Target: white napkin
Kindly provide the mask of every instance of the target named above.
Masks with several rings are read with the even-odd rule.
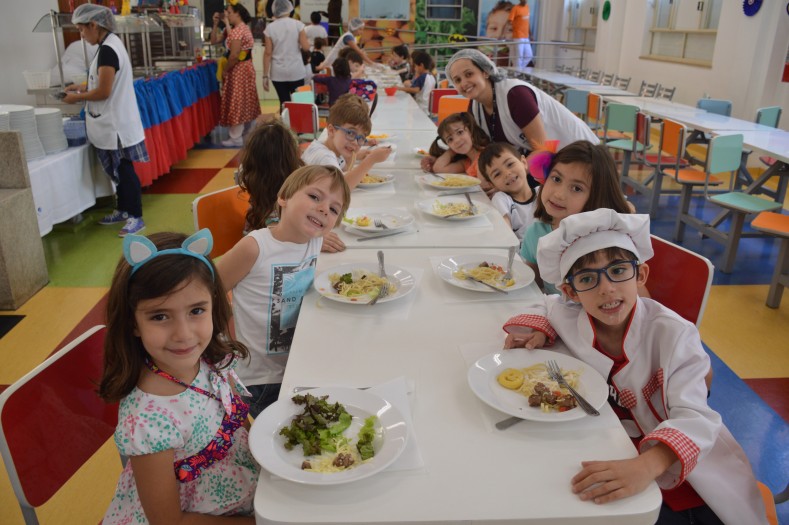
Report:
[[[414,289],[409,294],[402,298],[390,301],[378,303],[372,306],[364,304],[349,304],[331,300],[320,295],[317,296],[316,305],[319,308],[331,308],[335,311],[354,318],[366,317],[385,318],[388,320],[408,320],[412,306],[419,292],[419,287],[424,271],[422,268],[402,267],[414,276]]]
[[[369,392],[373,393],[388,401],[401,412],[408,426],[409,434],[406,446],[398,459],[385,470],[389,471],[419,469],[424,467],[424,462],[417,444],[411,412],[411,405],[413,401],[414,383],[402,376],[382,384],[370,388]]]
[[[476,302],[486,302],[517,301],[521,303],[524,307],[530,304],[538,302],[541,298],[541,292],[533,286],[527,286],[513,291],[509,291],[506,295],[492,291],[491,293],[477,292],[461,288],[444,281],[438,273],[438,267],[447,257],[430,256],[431,266],[436,276],[442,283],[441,289],[440,293],[445,304],[450,304]]]
[[[511,434],[523,434],[532,436],[549,438],[559,432],[576,431],[588,431],[610,428],[617,417],[607,403],[600,410],[600,416],[587,416],[575,420],[553,423],[549,422],[524,420],[523,422],[514,425],[503,431],[496,429],[495,423],[509,418],[510,416],[491,407],[480,400],[476,400],[482,420],[489,432],[505,432]],[[479,359],[489,354],[500,351],[503,347],[504,335],[502,330],[502,337],[500,342],[488,343],[468,343],[457,347],[469,368]],[[546,350],[567,353],[564,345],[559,341]]]

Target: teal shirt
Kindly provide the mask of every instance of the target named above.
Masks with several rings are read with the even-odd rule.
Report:
[[[537,247],[539,239],[552,231],[551,225],[542,221],[536,221],[529,227],[524,235],[521,247],[521,255],[524,260],[530,264],[537,265]],[[562,294],[553,284],[544,282],[544,292],[547,294]]]

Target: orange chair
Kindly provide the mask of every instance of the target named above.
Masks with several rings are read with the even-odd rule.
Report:
[[[308,85],[305,85],[297,87],[295,91],[298,92],[308,91],[312,91],[312,86]]]
[[[281,118],[284,123],[293,131],[298,134],[313,134],[313,139],[317,139],[320,132],[318,108],[314,103],[290,102],[285,102]]]
[[[647,262],[650,271],[647,287],[652,298],[674,311],[685,319],[699,326],[705,309],[712,282],[714,267],[708,259],[673,243],[653,235],[651,237],[654,256]]]
[[[444,89],[449,87],[449,80],[447,79],[443,79],[439,81],[437,87],[440,89]]]
[[[97,383],[101,378],[103,366],[103,350],[106,328],[100,325],[91,328],[6,389],[0,396],[0,453],[26,524],[38,524],[35,508],[45,504],[113,435],[117,425],[118,403],[107,403],[95,393]]]
[[[778,308],[782,298],[782,294],[785,287],[789,286],[789,215],[783,215],[779,213],[771,212],[761,212],[751,223],[752,228],[780,238],[780,247],[766,303],[767,307]]]
[[[213,247],[210,255],[212,258],[219,257],[235,245],[243,236],[247,212],[249,208],[249,195],[237,185],[197,197],[192,204],[193,217],[196,231],[206,227],[211,231],[213,238]]]
[[[430,115],[437,115],[438,111],[438,103],[443,96],[452,95],[458,95],[458,90],[451,88],[447,88],[445,89],[434,89],[430,92],[429,97],[429,102],[428,106]]]
[[[448,116],[455,113],[460,113],[468,111],[469,103],[469,99],[459,95],[445,95],[438,100],[437,123],[439,124]]]
[[[772,525],[778,525],[776,502],[772,493],[769,488],[761,482],[757,481],[757,485],[766,509],[767,524]]]

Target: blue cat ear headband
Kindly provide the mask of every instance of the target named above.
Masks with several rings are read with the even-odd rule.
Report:
[[[206,264],[211,271],[212,278],[215,278],[213,266],[206,256],[211,252],[213,245],[212,235],[209,229],[204,228],[187,238],[179,248],[159,250],[147,237],[131,234],[124,237],[123,246],[123,256],[132,267],[131,276],[146,263],[159,256],[170,254],[179,254],[197,258]]]

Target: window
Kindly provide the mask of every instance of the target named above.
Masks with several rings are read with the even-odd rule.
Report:
[[[462,0],[427,0],[425,4],[426,12],[426,19],[435,20],[462,20],[462,11],[463,5]]]
[[[656,0],[650,31],[650,37],[645,58],[707,66],[711,66],[717,32],[718,23],[722,6],[722,0]]]
[[[598,13],[598,4],[597,0],[570,0],[568,8],[567,40],[570,42],[581,43],[583,46],[583,50],[592,51],[595,49],[596,32],[596,25]]]

